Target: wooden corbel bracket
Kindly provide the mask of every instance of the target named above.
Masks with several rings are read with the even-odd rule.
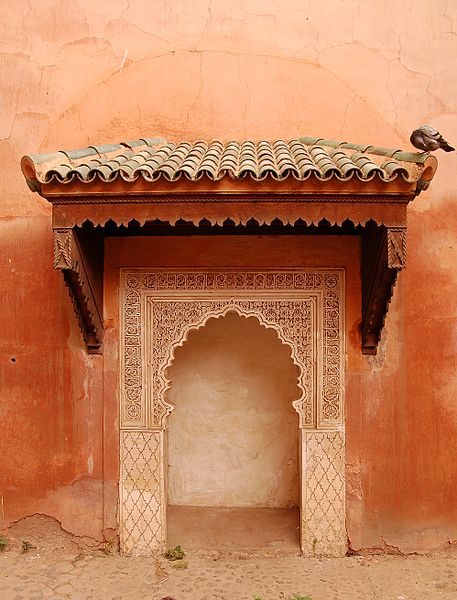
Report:
[[[101,353],[103,334],[102,305],[103,251],[103,236],[97,232],[89,237],[82,232],[71,228],[59,228],[54,230],[54,268],[61,269],[75,309],[87,348],[90,353]]]
[[[367,354],[376,354],[389,304],[399,271],[406,267],[406,226],[396,227],[377,226],[373,223],[368,223],[362,236],[362,353]]]

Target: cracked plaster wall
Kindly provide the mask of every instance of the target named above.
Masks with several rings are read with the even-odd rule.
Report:
[[[2,91],[0,110],[0,188],[1,374],[2,464],[0,468],[0,505],[4,524],[38,510],[57,516],[74,533],[101,536],[101,515],[105,510],[105,527],[115,527],[116,461],[107,456],[102,474],[102,357],[86,357],[60,273],[52,270],[50,209],[46,201],[28,191],[19,169],[21,155],[158,134],[174,139],[289,137],[305,134],[409,149],[409,131],[424,121],[438,127],[454,145],[457,141],[457,61],[457,3],[444,0],[361,0],[279,1],[269,0],[158,1],[20,0],[3,12],[0,28],[0,72]],[[359,359],[358,370],[349,373],[353,409],[348,424],[348,534],[354,548],[381,545],[381,539],[404,550],[433,547],[457,538],[455,501],[457,485],[453,458],[457,450],[456,368],[457,346],[456,327],[457,255],[455,238],[457,169],[455,155],[439,154],[440,167],[431,187],[409,209],[408,268],[401,278],[388,318],[379,357]],[[72,507],[82,496],[89,498],[85,517],[73,515]],[[103,427],[110,432],[115,429],[115,418]],[[66,489],[71,500],[57,500]],[[350,331],[355,348],[358,332]]]

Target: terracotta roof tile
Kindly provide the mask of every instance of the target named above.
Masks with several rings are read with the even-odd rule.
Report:
[[[22,157],[22,168],[31,188],[38,189],[40,184],[55,181],[66,184],[76,178],[83,182],[89,182],[96,178],[108,182],[120,177],[126,181],[133,181],[140,177],[152,182],[161,178],[172,181],[183,177],[193,181],[205,177],[215,181],[227,177],[234,179],[251,178],[259,181],[268,177],[278,180],[293,178],[304,181],[311,177],[324,181],[334,178],[345,181],[355,177],[367,181],[376,177],[385,182],[401,177],[410,182],[419,180],[427,155],[404,152],[400,150],[307,137],[301,137],[288,141],[283,140],[269,141],[203,141],[174,143],[161,138],[145,138],[114,144],[110,144],[48,154],[33,155]]]

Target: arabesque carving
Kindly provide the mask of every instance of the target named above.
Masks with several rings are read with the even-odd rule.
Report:
[[[320,426],[333,426],[342,422],[342,391],[341,370],[342,350],[341,321],[342,272],[316,272],[150,272],[129,271],[124,274],[123,323],[123,392],[122,421],[125,427],[164,427],[163,417],[170,411],[162,397],[167,385],[164,372],[172,357],[172,346],[182,342],[186,330],[197,327],[208,316],[216,316],[231,306],[255,315],[266,325],[274,327],[282,340],[290,345],[293,359],[302,371],[300,385],[303,395],[299,403],[302,426],[314,426],[317,418]],[[142,341],[143,297],[153,298],[156,303],[160,294],[167,292],[183,293],[207,292],[212,294],[215,290],[225,294],[255,292],[255,296],[268,295],[263,301],[239,298],[211,300],[202,298],[191,300],[184,306],[183,299],[173,306],[164,302],[159,310],[153,310],[153,359],[151,363],[153,374],[153,391],[149,418],[143,381],[145,356]],[[281,294],[300,293],[318,293],[321,305],[318,310],[322,315],[322,347],[318,350],[322,355],[321,400],[316,408],[314,399],[310,398],[311,381],[314,377],[309,338],[310,332],[309,311],[292,303],[291,298],[280,300]]]
[[[208,300],[165,301],[148,299],[148,310],[150,314],[147,321],[155,339],[149,342],[152,372],[152,423],[154,427],[165,427],[164,419],[174,408],[165,402],[165,394],[169,384],[166,374],[167,368],[172,364],[175,347],[182,345],[187,338],[189,331],[203,326],[209,318],[218,318],[232,310],[245,317],[255,316],[263,326],[274,328],[282,342],[290,346],[293,360],[300,370],[298,385],[302,396],[293,404],[299,415],[301,425],[313,426],[315,415],[313,392],[313,381],[314,377],[313,358],[315,351],[312,335],[312,315],[314,309],[312,300],[290,300],[274,301],[232,300],[228,303],[223,300],[216,301]]]

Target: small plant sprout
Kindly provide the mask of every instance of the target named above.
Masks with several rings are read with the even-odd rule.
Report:
[[[116,538],[112,538],[112,539],[105,541],[105,542],[102,547],[102,552],[107,555],[112,555],[116,553],[117,551],[117,542]]]
[[[0,538],[0,552],[3,552],[7,546],[8,544],[8,539],[2,536]]]
[[[185,553],[179,544],[173,549],[168,549],[164,556],[169,560],[172,561],[176,561],[184,559]]]
[[[23,554],[28,552],[31,550],[35,549],[35,546],[30,542],[26,540],[23,540],[22,542],[21,553],[23,553]]]

